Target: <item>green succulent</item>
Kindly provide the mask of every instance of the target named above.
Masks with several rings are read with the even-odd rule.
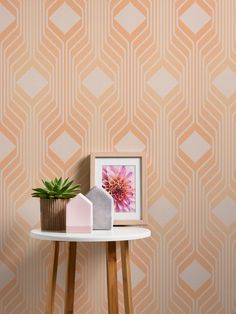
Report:
[[[60,177],[61,178],[56,178],[50,181],[46,181],[42,180],[43,184],[43,188],[34,188],[33,190],[32,197],[36,197],[44,199],[65,199],[72,198],[76,196],[80,190],[80,184],[74,185],[72,185],[73,181],[72,179],[70,182],[68,177],[65,181]]]

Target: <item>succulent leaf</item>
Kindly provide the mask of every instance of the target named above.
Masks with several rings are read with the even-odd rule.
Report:
[[[67,183],[69,179],[69,177],[62,183],[62,187],[64,187]]]
[[[32,197],[47,198],[45,199],[61,198],[65,199],[67,198],[71,198],[75,197],[80,190],[81,185],[80,184],[72,185],[73,184],[73,180],[69,181],[69,176],[68,178],[64,180],[63,180],[61,176],[60,178],[54,178],[54,179],[50,181],[46,181],[42,180],[42,182],[44,186],[43,188],[35,188],[31,190],[33,190]]]

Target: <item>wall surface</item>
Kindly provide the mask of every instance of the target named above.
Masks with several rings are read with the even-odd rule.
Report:
[[[236,313],[236,97],[236,2],[232,0],[77,0],[58,1],[54,0],[0,0],[0,203],[0,314],[44,313],[46,294],[47,269],[50,247],[49,243],[29,239],[29,230],[39,226],[39,203],[30,197],[31,187],[40,184],[40,179],[71,175],[83,185],[83,192],[89,187],[89,168],[88,155],[92,152],[118,152],[137,151],[146,153],[147,176],[146,180],[149,218],[153,238],[143,241],[133,241],[132,252],[133,299],[136,314],[218,313],[227,314]],[[107,310],[104,246],[91,244],[78,246],[75,313],[104,314]],[[66,267],[67,247],[62,245],[56,297],[56,313],[63,313],[64,278],[63,274]],[[119,270],[119,291],[121,313],[123,313],[121,275]]]

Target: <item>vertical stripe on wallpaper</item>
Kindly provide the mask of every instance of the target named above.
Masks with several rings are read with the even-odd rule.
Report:
[[[92,152],[146,152],[147,178],[146,179],[149,220],[153,238],[132,242],[131,263],[134,309],[136,314],[177,314],[236,313],[236,65],[236,2],[231,0],[20,0],[0,0],[0,235],[0,314],[44,313],[50,243],[31,240],[28,232],[39,225],[39,202],[30,196],[32,186],[40,184],[40,179],[58,176],[71,176],[87,190],[89,186],[89,168],[88,155]],[[103,244],[78,244],[75,313],[103,314],[107,312],[105,253]],[[63,305],[67,251],[65,244],[60,252],[55,313],[63,313]],[[124,313],[120,260],[118,264],[120,311]]]

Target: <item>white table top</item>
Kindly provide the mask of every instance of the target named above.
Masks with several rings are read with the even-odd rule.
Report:
[[[146,238],[151,236],[151,231],[145,228],[137,227],[113,227],[113,230],[93,230],[92,233],[73,233],[57,232],[53,232],[41,231],[41,229],[37,229],[31,230],[31,237],[42,240],[62,241],[73,242],[100,242],[119,241],[134,240]]]

